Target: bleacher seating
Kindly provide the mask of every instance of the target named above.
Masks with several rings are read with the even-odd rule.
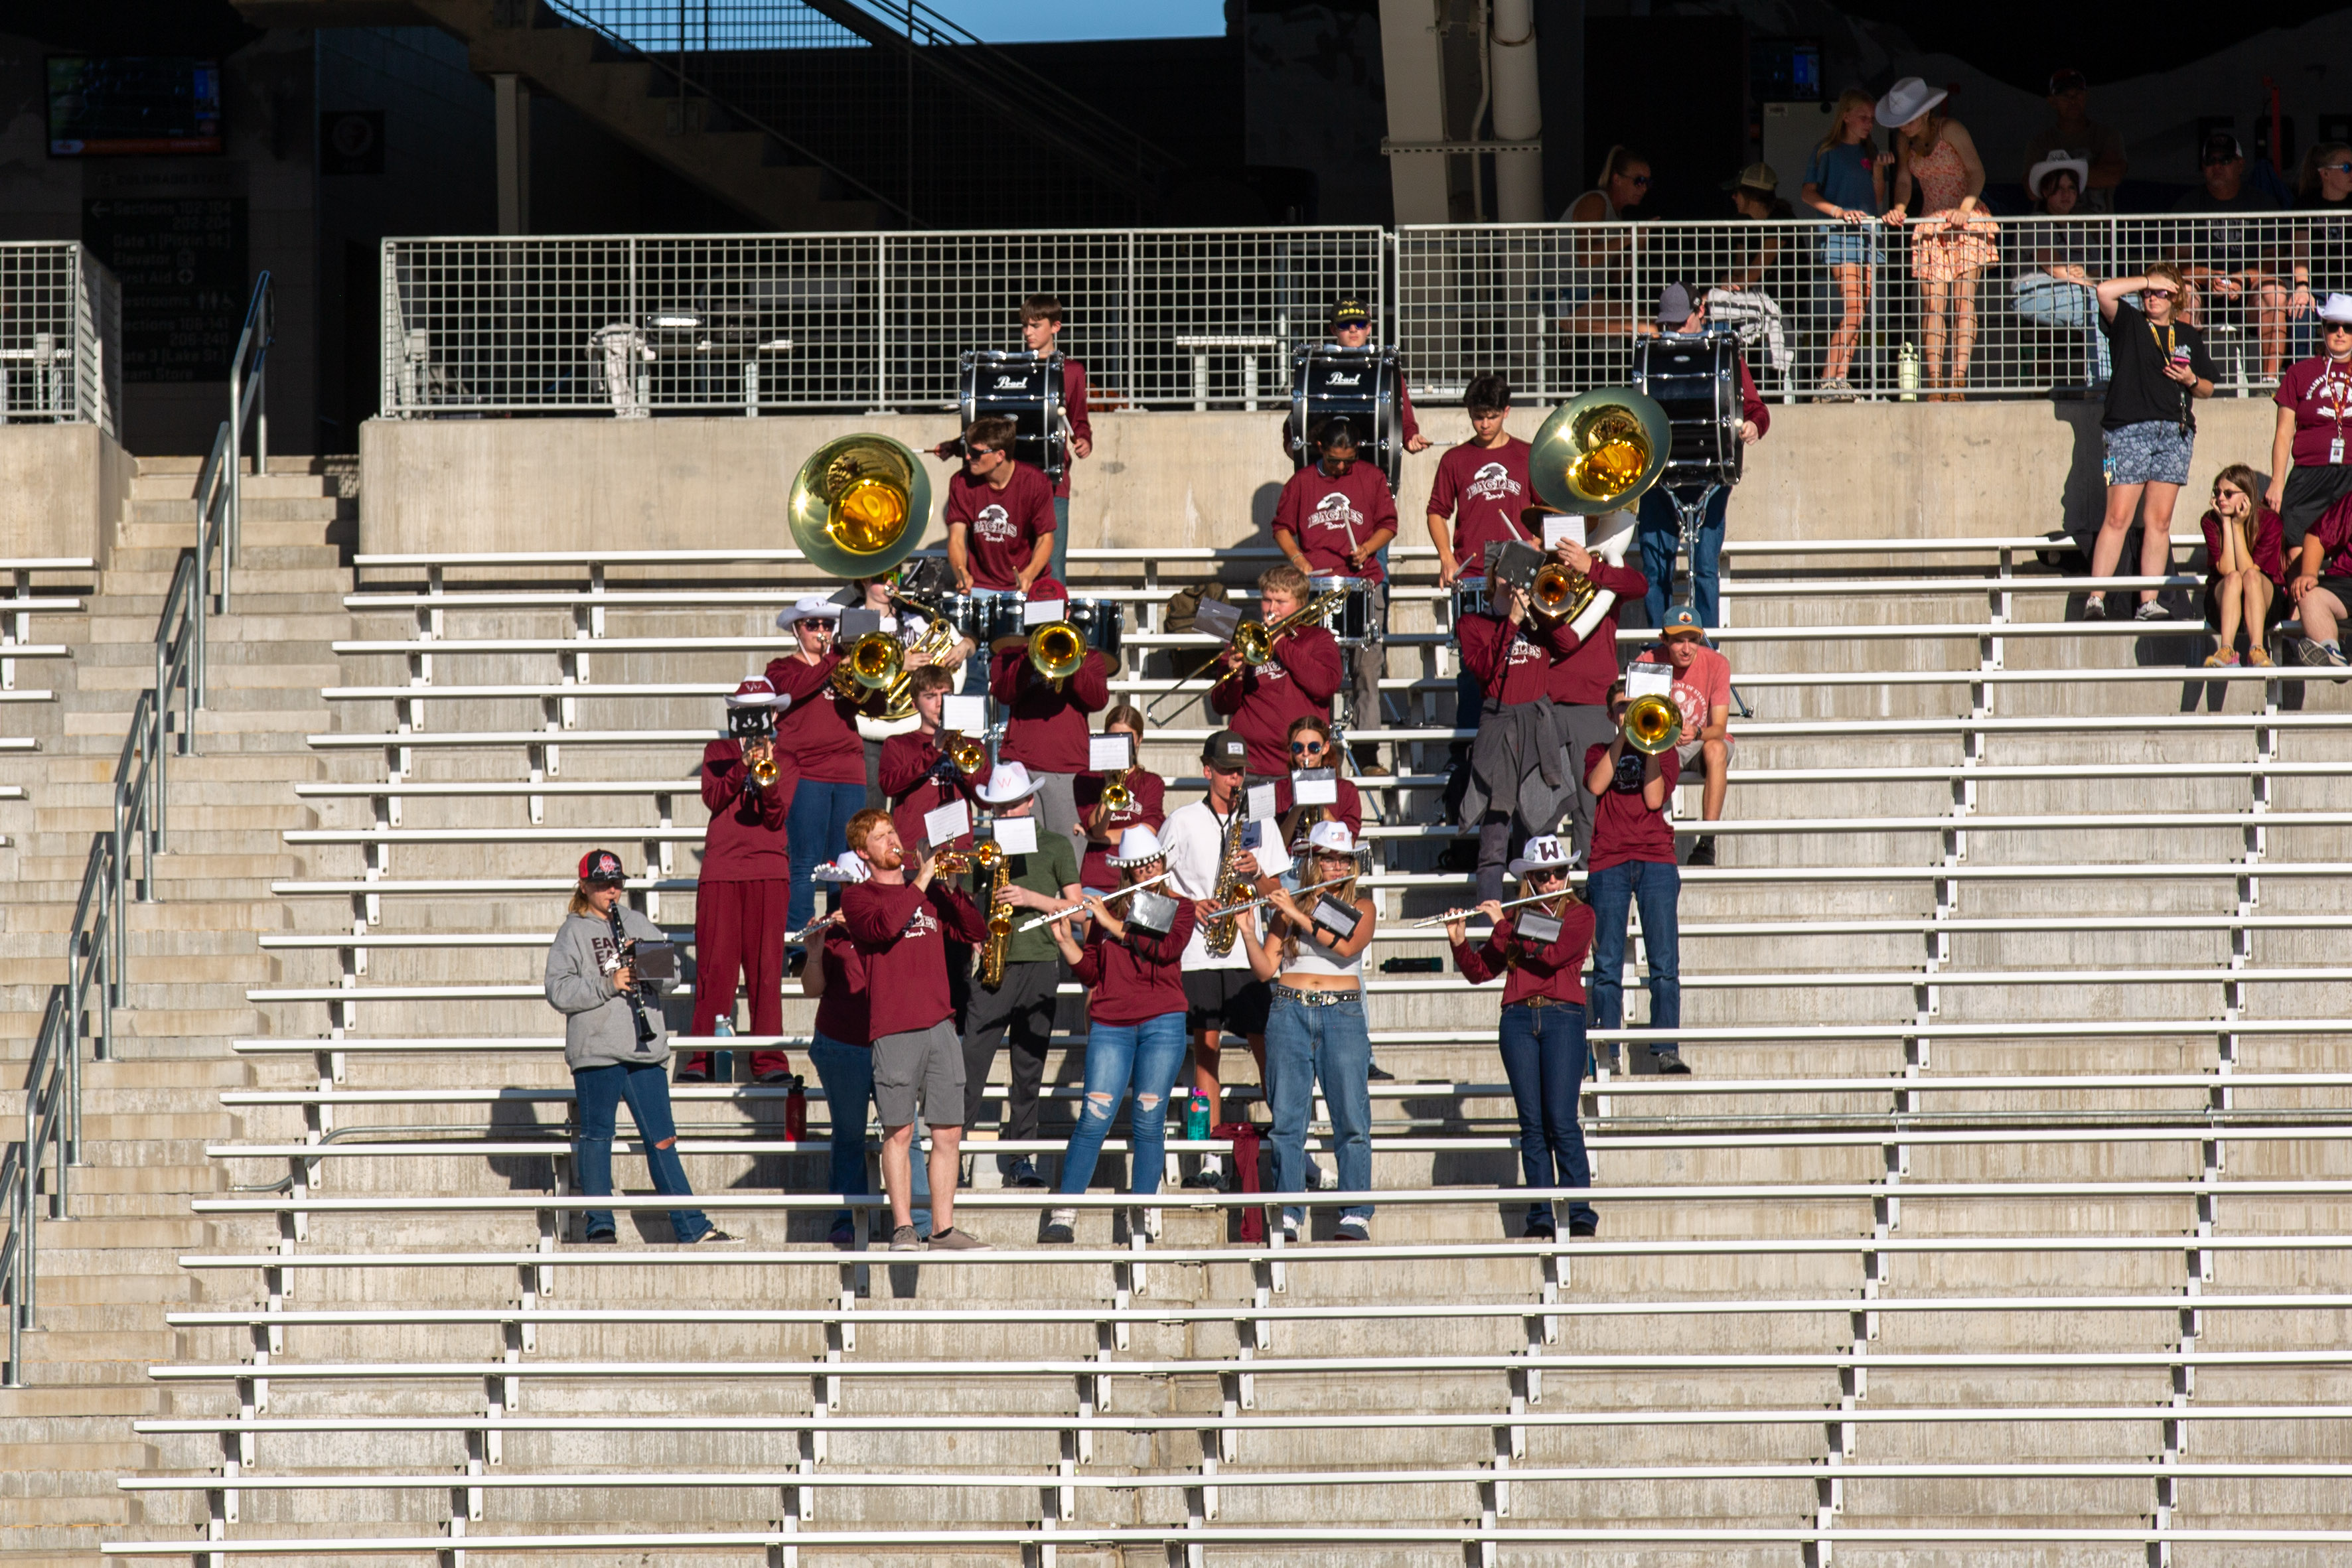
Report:
[[[1405,924],[1464,899],[1435,808],[1453,729],[1451,645],[1425,550],[1400,548],[1391,724],[1373,732],[1395,777],[1365,779],[1384,925],[1367,977],[1376,1051],[1372,1246],[1241,1240],[1254,1193],[1118,1197],[1129,1148],[1115,1136],[1071,1249],[1031,1244],[1044,1194],[997,1187],[994,1153],[1058,1151],[1077,1092],[1083,1010],[1067,987],[1039,1143],[975,1143],[969,1222],[997,1251],[916,1257],[825,1248],[824,1099],[812,1082],[809,1137],[785,1135],[786,1087],[729,1082],[675,1089],[687,1169],[741,1247],[670,1248],[662,1197],[623,1197],[621,1247],[572,1246],[568,1080],[538,975],[580,849],[620,849],[648,915],[688,935],[703,812],[692,774],[721,693],[778,648],[771,611],[810,580],[787,551],[358,559],[323,779],[298,787],[321,825],[287,835],[324,869],[277,882],[289,928],[262,936],[280,975],[248,993],[276,1031],[236,1042],[255,1082],[221,1096],[241,1132],[211,1148],[235,1191],[204,1201],[203,1306],[174,1314],[173,1414],[137,1424],[158,1462],[136,1478],[150,1528],[115,1555],[514,1556],[1027,1559],[1534,1563],[2325,1563],[2348,1547],[2352,1214],[2342,883],[2352,872],[2352,693],[2298,667],[2206,671],[2195,624],[2082,623],[2071,540],[1734,540],[1725,645],[1748,706],[1716,866],[1685,872],[1683,1079],[1648,1072],[1642,954],[1628,957],[1626,1061],[1587,1085],[1600,1238],[1528,1240],[1513,1150],[1517,1124],[1492,1042],[1496,994],[1427,967],[1443,933]],[[1075,551],[1076,591],[1129,605],[1126,694],[1165,690],[1165,596],[1220,570],[1239,601],[1269,552]],[[1144,748],[1177,795],[1198,789],[1196,707]],[[804,1042],[808,1007],[788,995],[785,1049]]]

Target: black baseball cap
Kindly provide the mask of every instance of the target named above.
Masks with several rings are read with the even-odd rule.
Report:
[[[609,851],[596,849],[584,855],[579,864],[579,877],[582,882],[593,883],[620,883],[625,882],[626,874],[619,858]]]
[[[1247,742],[1236,732],[1230,729],[1220,729],[1211,734],[1206,740],[1202,756],[1203,763],[1223,768],[1238,768],[1244,767],[1247,753]]]
[[[2047,96],[2055,97],[2069,91],[2087,90],[2087,81],[2083,72],[2071,67],[2055,70],[2049,78]]]
[[[1353,296],[1342,296],[1332,307],[1330,320],[1334,326],[1369,325],[1370,321],[1370,313],[1360,299]]]
[[[2201,144],[2199,162],[2200,167],[2218,162],[2235,161],[2244,158],[2242,146],[2231,131],[2217,130],[2208,134]]]

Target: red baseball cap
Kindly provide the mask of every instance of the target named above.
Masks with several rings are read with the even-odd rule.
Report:
[[[619,858],[608,850],[595,849],[584,855],[579,863],[578,873],[580,880],[586,883],[619,883],[625,881],[626,873]]]

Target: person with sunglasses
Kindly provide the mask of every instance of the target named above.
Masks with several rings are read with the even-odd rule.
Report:
[[[1475,909],[1448,911],[1445,928],[1457,969],[1471,986],[1505,977],[1498,1046],[1520,1123],[1518,1145],[1524,1181],[1528,1188],[1591,1187],[1591,1166],[1579,1119],[1579,1097],[1589,1057],[1582,974],[1595,932],[1595,914],[1569,886],[1572,856],[1554,834],[1533,837],[1508,870],[1519,882],[1518,898],[1543,901],[1507,912],[1499,899],[1483,900]],[[1530,1205],[1522,1233],[1528,1240],[1556,1238],[1552,1207],[1549,1202]],[[1570,1207],[1570,1234],[1580,1238],[1597,1235],[1598,1219],[1589,1204],[1579,1201]],[[1472,946],[1466,921],[1473,913],[1486,915],[1492,926],[1485,943]]]
[[[1276,806],[1286,844],[1296,841],[1313,820],[1340,821],[1357,836],[1362,832],[1363,810],[1361,795],[1352,780],[1335,779],[1334,801],[1307,806],[1297,805],[1298,772],[1334,768],[1337,754],[1330,722],[1319,716],[1307,715],[1291,721],[1287,737],[1290,768],[1276,779]]]
[[[2323,515],[2352,493],[2352,296],[2331,294],[2317,311],[2323,337],[2322,352],[2287,367],[2272,399],[2277,406],[2264,504],[2279,517],[2284,552],[2294,558]],[[2306,630],[2305,647],[2325,655],[2331,637],[2313,637]],[[2302,603],[2299,578],[2287,585],[2299,610]],[[2339,665],[2345,662],[2340,653],[2319,663]]]
[[[2103,419],[2105,505],[2101,528],[2093,546],[2091,576],[2102,580],[2115,575],[2128,531],[2137,518],[2143,528],[2138,576],[2165,576],[2170,562],[2170,521],[2179,489],[2187,481],[2195,433],[2194,400],[2212,396],[2215,370],[2199,329],[2182,319],[2189,288],[2180,269],[2160,263],[2138,276],[2105,279],[2096,288],[2102,329],[2109,342],[2112,368]],[[2143,589],[2135,619],[2153,622],[2166,617],[2156,590]],[[2105,619],[2107,613],[2105,590],[2094,590],[2085,599],[2084,619]]]
[[[973,420],[960,441],[963,468],[949,479],[944,510],[947,558],[959,591],[986,591],[1025,594],[1034,581],[1050,571],[1056,533],[1054,489],[1043,472],[1016,459],[1011,452],[1017,427],[1009,416],[989,415]],[[989,687],[989,649],[975,650],[966,660],[964,695],[983,695]]]
[[[2215,628],[2217,649],[2204,663],[2209,668],[2237,665],[2236,641],[2242,621],[2248,636],[2247,664],[2264,667],[2273,664],[2266,644],[2270,626],[2283,618],[2285,582],[2281,525],[2276,514],[2258,505],[2255,476],[2242,464],[2225,466],[2212,483],[2212,507],[2200,518],[2210,566],[2203,598],[2207,622]]]
[[[1387,481],[1375,465],[1360,460],[1356,434],[1346,416],[1334,416],[1315,433],[1318,461],[1292,474],[1280,493],[1271,524],[1274,541],[1293,566],[1307,577],[1334,576],[1356,580],[1369,587],[1367,635],[1352,652],[1349,728],[1359,733],[1386,727],[1379,685],[1385,672],[1386,580],[1380,555],[1398,531],[1399,514]],[[1360,776],[1387,775],[1371,744],[1355,746],[1355,770]]]
[[[1368,308],[1356,296],[1342,296],[1332,304],[1328,318],[1328,343],[1342,349],[1361,350],[1374,345],[1373,328]],[[1405,452],[1418,454],[1433,444],[1422,433],[1402,372],[1396,384],[1398,428]],[[1293,419],[1286,415],[1282,429],[1284,456],[1290,456],[1297,431]]]
[[[2322,141],[2305,155],[2293,203],[2295,211],[2312,215],[2297,219],[2293,235],[2287,308],[2293,352],[2298,359],[2309,357],[2318,347],[2317,298],[2314,287],[2315,266],[2323,268],[2334,281],[2347,278],[2352,254],[2352,145],[2340,141]]]

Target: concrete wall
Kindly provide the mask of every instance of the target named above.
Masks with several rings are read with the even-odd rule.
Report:
[[[133,462],[122,447],[93,425],[0,425],[0,557],[89,557],[104,564],[114,527],[130,492]]]
[[[782,501],[795,469],[816,444],[850,431],[876,430],[923,449],[954,434],[951,415],[648,420],[371,421],[362,427],[362,549],[382,553],[583,549],[594,545],[679,549],[783,546]],[[1880,404],[1776,407],[1770,435],[1754,449],[1731,511],[1734,537],[1853,538],[2007,534],[2096,528],[2103,503],[2098,404],[2013,402],[1941,406]],[[1230,545],[1262,538],[1290,464],[1280,449],[1278,415],[1213,413],[1098,414],[1095,455],[1077,467],[1071,523],[1074,545],[1121,547]],[[2217,469],[2232,461],[2265,466],[2273,406],[2265,400],[2215,399],[2201,407],[2197,456],[2176,524],[2193,524]],[[1407,542],[1418,542],[1440,448],[1408,459],[1400,493]],[[1423,429],[1436,442],[1468,434],[1460,409],[1428,410]],[[1531,435],[1546,410],[1520,409],[1510,422],[1516,434]],[[933,466],[936,486],[952,470]]]

